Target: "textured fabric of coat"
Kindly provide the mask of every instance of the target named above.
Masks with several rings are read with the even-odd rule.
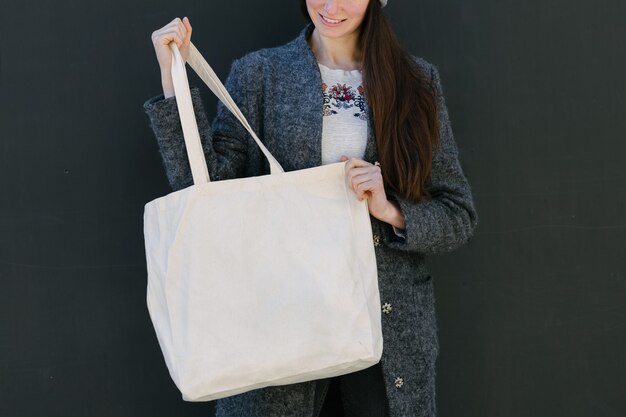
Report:
[[[381,303],[389,305],[381,309],[384,345],[381,363],[392,417],[435,417],[435,363],[438,353],[438,341],[432,278],[425,264],[425,255],[450,251],[467,242],[478,223],[470,188],[460,165],[437,70],[434,66],[420,58],[415,58],[418,65],[429,75],[438,94],[438,106],[441,135],[441,142],[434,156],[431,178],[427,185],[432,199],[414,204],[397,195],[390,196],[398,201],[405,219],[406,240],[398,241],[390,225],[371,217],[378,270]],[[307,40],[313,28],[309,25],[297,38],[285,45],[253,52],[234,62],[225,85],[257,134],[287,172],[321,165],[322,116],[323,102],[320,72]],[[212,127],[204,111],[198,89],[192,86],[192,97],[211,178],[217,180],[269,174],[267,162],[245,130],[220,102]],[[217,417],[312,417],[316,382],[264,388],[217,401]],[[161,95],[145,102],[144,107],[157,140],[170,184],[175,191],[192,184],[175,98],[166,98]],[[370,121],[365,160],[372,162],[377,161],[377,150]]]

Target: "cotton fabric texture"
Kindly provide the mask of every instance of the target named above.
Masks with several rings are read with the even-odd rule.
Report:
[[[347,71],[339,69],[331,69],[320,64],[319,67],[322,79],[322,85],[324,101],[323,106],[324,116],[322,134],[322,164],[326,164],[340,162],[341,155],[347,155],[358,158],[363,158],[367,142],[367,136],[368,124],[367,119],[369,114],[362,84],[361,70],[353,70]]]
[[[250,128],[250,134],[273,167],[273,175],[210,182],[195,118],[184,62],[175,43],[170,43],[173,54],[172,77],[191,168],[194,185],[149,202],[144,209],[144,231],[148,276],[147,305],[170,374],[186,401],[210,401],[269,386],[290,384],[332,377],[365,369],[378,363],[382,353],[382,335],[377,272],[369,212],[366,202],[359,201],[346,185],[344,164],[339,163],[286,173]],[[190,44],[188,62],[226,106],[248,127],[244,117],[195,46]]]
[[[391,417],[431,417],[436,415],[435,398],[435,361],[439,351],[432,277],[425,263],[426,255],[450,251],[467,242],[478,222],[471,191],[460,164],[437,69],[424,59],[415,58],[416,63],[430,76],[438,94],[441,143],[434,157],[431,178],[428,187],[433,199],[415,204],[390,192],[388,196],[397,200],[405,218],[406,240],[398,240],[390,225],[371,217],[379,281],[383,335],[383,352],[381,363]],[[257,134],[287,172],[321,165],[322,109],[322,83],[317,62],[307,42],[313,28],[310,24],[292,41],[285,45],[252,52],[234,62],[225,85]],[[212,180],[269,174],[269,170],[265,159],[239,123],[223,105],[219,105],[212,127],[207,119],[198,89],[191,87],[197,119]],[[274,416],[291,417],[312,416],[316,381],[297,384],[264,388],[217,401],[215,414],[219,417],[233,416],[262,417]],[[176,190],[189,186],[192,182],[174,97],[165,100],[161,94],[143,104],[158,142],[170,185]],[[373,130],[370,124],[365,155],[366,161],[377,162],[377,153]]]

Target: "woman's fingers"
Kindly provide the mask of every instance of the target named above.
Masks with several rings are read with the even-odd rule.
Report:
[[[360,200],[367,198],[377,189],[378,185],[377,181],[373,180],[366,180],[356,185],[355,192],[357,196]]]
[[[370,167],[353,168],[348,171],[347,175],[350,180],[351,181],[360,176],[380,177],[382,180],[382,175],[380,169],[375,166],[368,166]]]
[[[163,27],[153,32],[152,37],[153,43],[161,45],[167,45],[173,41],[180,47],[185,41],[189,41],[191,34],[191,26],[188,19],[185,17],[186,22],[184,23],[180,18],[176,18]]]
[[[355,158],[350,158],[344,155],[343,155],[340,160],[342,162],[346,162],[346,170],[357,167],[366,166],[372,166],[374,165],[370,163],[361,159]]]
[[[192,28],[189,19],[185,16],[182,22],[183,26],[183,27],[186,33],[185,32],[184,43],[185,45],[189,45],[189,44],[191,40]]]
[[[151,38],[160,69],[164,95],[167,98],[175,95],[173,84],[171,77],[172,54],[169,45],[173,41],[178,47],[184,62],[186,62],[189,55],[192,28],[188,18],[181,19],[177,17],[163,27],[156,30],[151,34]]]
[[[345,162],[346,179],[353,190],[357,198],[361,201],[367,199],[368,203],[368,209],[371,215],[383,221],[388,212],[389,202],[386,195],[382,173],[379,164],[374,164],[355,158],[350,158],[342,156],[341,161]]]
[[[179,46],[183,44],[184,39],[178,31],[172,30],[172,31],[164,33],[163,33],[157,38],[157,42],[161,45],[165,45],[163,46],[169,45],[169,43],[174,42]]]
[[[379,166],[370,163],[356,158],[348,158],[344,156],[340,159],[346,163],[346,171],[347,181],[360,200],[369,197],[371,193],[375,192],[383,188],[383,178]]]
[[[356,178],[364,175],[382,178],[380,167],[372,164],[363,160],[355,158],[350,158],[345,160],[346,163],[345,168],[346,174],[350,181],[352,181]]]
[[[362,197],[369,192],[373,193],[383,189],[383,184],[381,176],[376,174],[365,174],[354,177],[351,182],[353,189],[357,195],[357,196]]]

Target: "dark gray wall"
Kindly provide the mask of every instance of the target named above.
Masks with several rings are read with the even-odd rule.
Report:
[[[626,414],[626,250],[626,171],[623,167],[626,125],[626,55],[623,48],[625,6],[623,1],[433,1],[403,2],[392,0],[386,10],[407,49],[439,65],[464,167],[473,187],[482,223],[470,244],[455,253],[433,258],[441,343],[438,365],[438,404],[441,416],[548,416],[622,416]],[[145,306],[146,278],[142,230],[142,204],[169,191],[141,103],[160,91],[159,73],[149,34],[176,16],[191,16],[195,43],[224,79],[231,61],[247,51],[283,43],[296,35],[303,23],[294,1],[180,1],[49,1],[1,3],[0,22],[0,416],[211,416],[211,405],[184,403],[169,378]],[[215,100],[206,93],[207,107],[213,115]]]

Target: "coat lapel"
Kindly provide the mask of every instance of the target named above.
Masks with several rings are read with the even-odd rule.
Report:
[[[313,29],[313,25],[308,25],[300,34],[294,45],[297,50],[297,54],[303,59],[304,65],[301,76],[302,96],[305,100],[302,104],[304,114],[302,116],[310,123],[308,135],[302,135],[298,138],[305,143],[299,143],[300,149],[306,149],[308,156],[306,165],[312,167],[321,165],[321,146],[323,119],[323,96],[321,74],[315,57],[308,43],[308,38]]]

